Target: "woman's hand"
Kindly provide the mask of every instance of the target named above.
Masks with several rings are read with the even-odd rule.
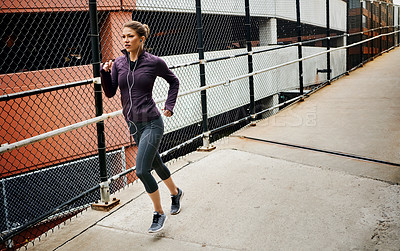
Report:
[[[103,67],[104,71],[109,72],[111,69],[113,64],[112,60],[108,60],[110,61],[104,63]]]
[[[168,110],[163,110],[163,112],[164,116],[169,117],[173,116],[172,115],[172,112]]]

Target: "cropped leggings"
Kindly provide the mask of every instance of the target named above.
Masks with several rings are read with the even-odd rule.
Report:
[[[157,191],[158,187],[157,183],[151,173],[151,170],[155,170],[158,176],[163,180],[168,179],[171,175],[169,170],[163,162],[158,152],[158,151],[164,130],[164,125],[161,116],[154,120],[146,122],[138,122],[134,124],[128,122],[131,135],[133,135],[135,142],[138,146],[136,161],[136,174],[143,184],[148,194]]]

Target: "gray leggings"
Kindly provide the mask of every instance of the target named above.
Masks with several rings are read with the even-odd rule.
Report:
[[[170,178],[170,172],[163,162],[158,152],[158,151],[164,130],[164,126],[162,118],[160,117],[157,119],[146,122],[138,122],[134,125],[128,122],[130,131],[134,138],[135,142],[138,146],[136,161],[136,174],[145,186],[147,193],[152,193],[157,191],[158,187],[157,183],[150,171],[154,169],[159,177],[163,180]]]

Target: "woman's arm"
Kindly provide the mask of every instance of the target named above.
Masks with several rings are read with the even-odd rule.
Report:
[[[118,75],[116,67],[116,63],[115,65],[111,60],[102,65],[100,73],[101,77],[101,83],[106,97],[110,98],[114,96],[115,95],[118,88]]]
[[[167,99],[165,103],[164,112],[165,116],[172,116],[174,107],[176,102],[179,88],[179,80],[174,73],[170,70],[165,62],[165,61],[160,58],[158,63],[159,67],[158,72],[159,72],[159,76],[165,79],[169,84],[169,89]],[[167,112],[170,111],[170,113]]]

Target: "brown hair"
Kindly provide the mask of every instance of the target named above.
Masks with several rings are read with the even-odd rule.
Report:
[[[137,21],[130,21],[128,22],[123,25],[124,29],[125,27],[130,28],[136,31],[136,32],[140,37],[143,36],[147,39],[150,33],[150,30],[147,24],[143,24]]]

